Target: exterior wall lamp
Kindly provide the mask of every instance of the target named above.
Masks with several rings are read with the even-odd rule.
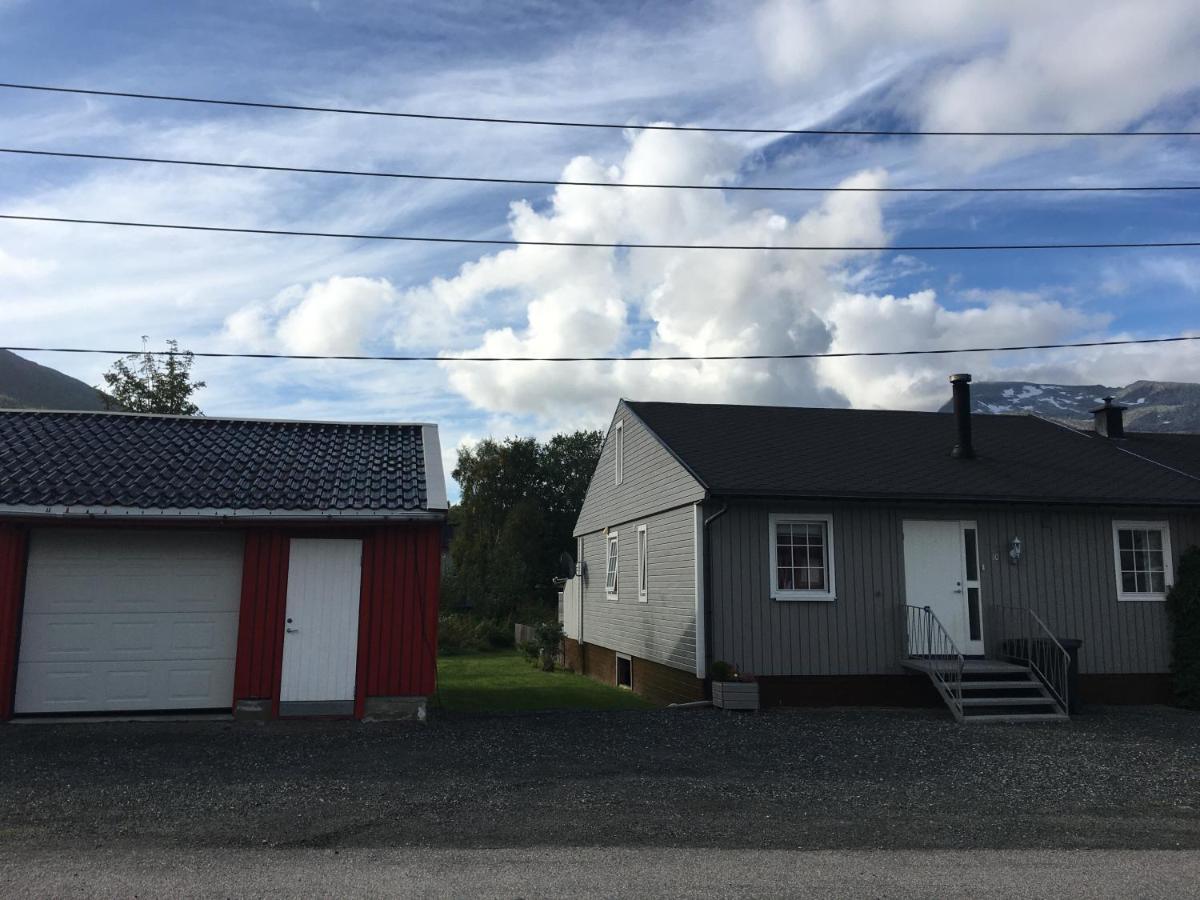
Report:
[[[1018,563],[1022,555],[1022,543],[1019,537],[1014,536],[1010,542],[1009,553],[1010,562],[1014,565]]]

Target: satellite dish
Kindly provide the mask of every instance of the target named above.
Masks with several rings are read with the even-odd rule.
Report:
[[[564,551],[559,556],[557,568],[557,577],[568,580],[574,577],[576,573],[576,569],[574,560],[570,553]]]

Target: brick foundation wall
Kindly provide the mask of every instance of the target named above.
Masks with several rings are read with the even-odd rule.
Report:
[[[630,655],[632,662],[633,691],[659,705],[704,699],[704,683],[692,673],[666,666]],[[564,654],[567,667],[604,684],[615,685],[616,652],[611,649],[591,644],[581,644],[573,639],[564,639]]]

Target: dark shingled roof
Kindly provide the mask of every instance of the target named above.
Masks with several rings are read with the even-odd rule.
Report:
[[[714,495],[852,497],[1163,504],[1200,504],[1200,482],[1120,451],[1112,441],[1027,415],[972,417],[976,460],[953,459],[949,454],[956,441],[954,415],[940,413],[641,402],[626,404]],[[1140,445],[1141,434],[1129,444]]]
[[[1200,478],[1200,434],[1162,433],[1136,433],[1126,432],[1126,439],[1119,445],[1130,451],[1162,464]]]
[[[219,509],[289,511],[419,511],[428,508],[421,425],[313,423],[102,413],[0,411],[0,506],[126,507],[140,509]]]

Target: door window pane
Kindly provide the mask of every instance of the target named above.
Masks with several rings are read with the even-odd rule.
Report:
[[[968,581],[978,581],[977,531],[973,528],[966,528],[964,532],[965,563],[966,577]]]

